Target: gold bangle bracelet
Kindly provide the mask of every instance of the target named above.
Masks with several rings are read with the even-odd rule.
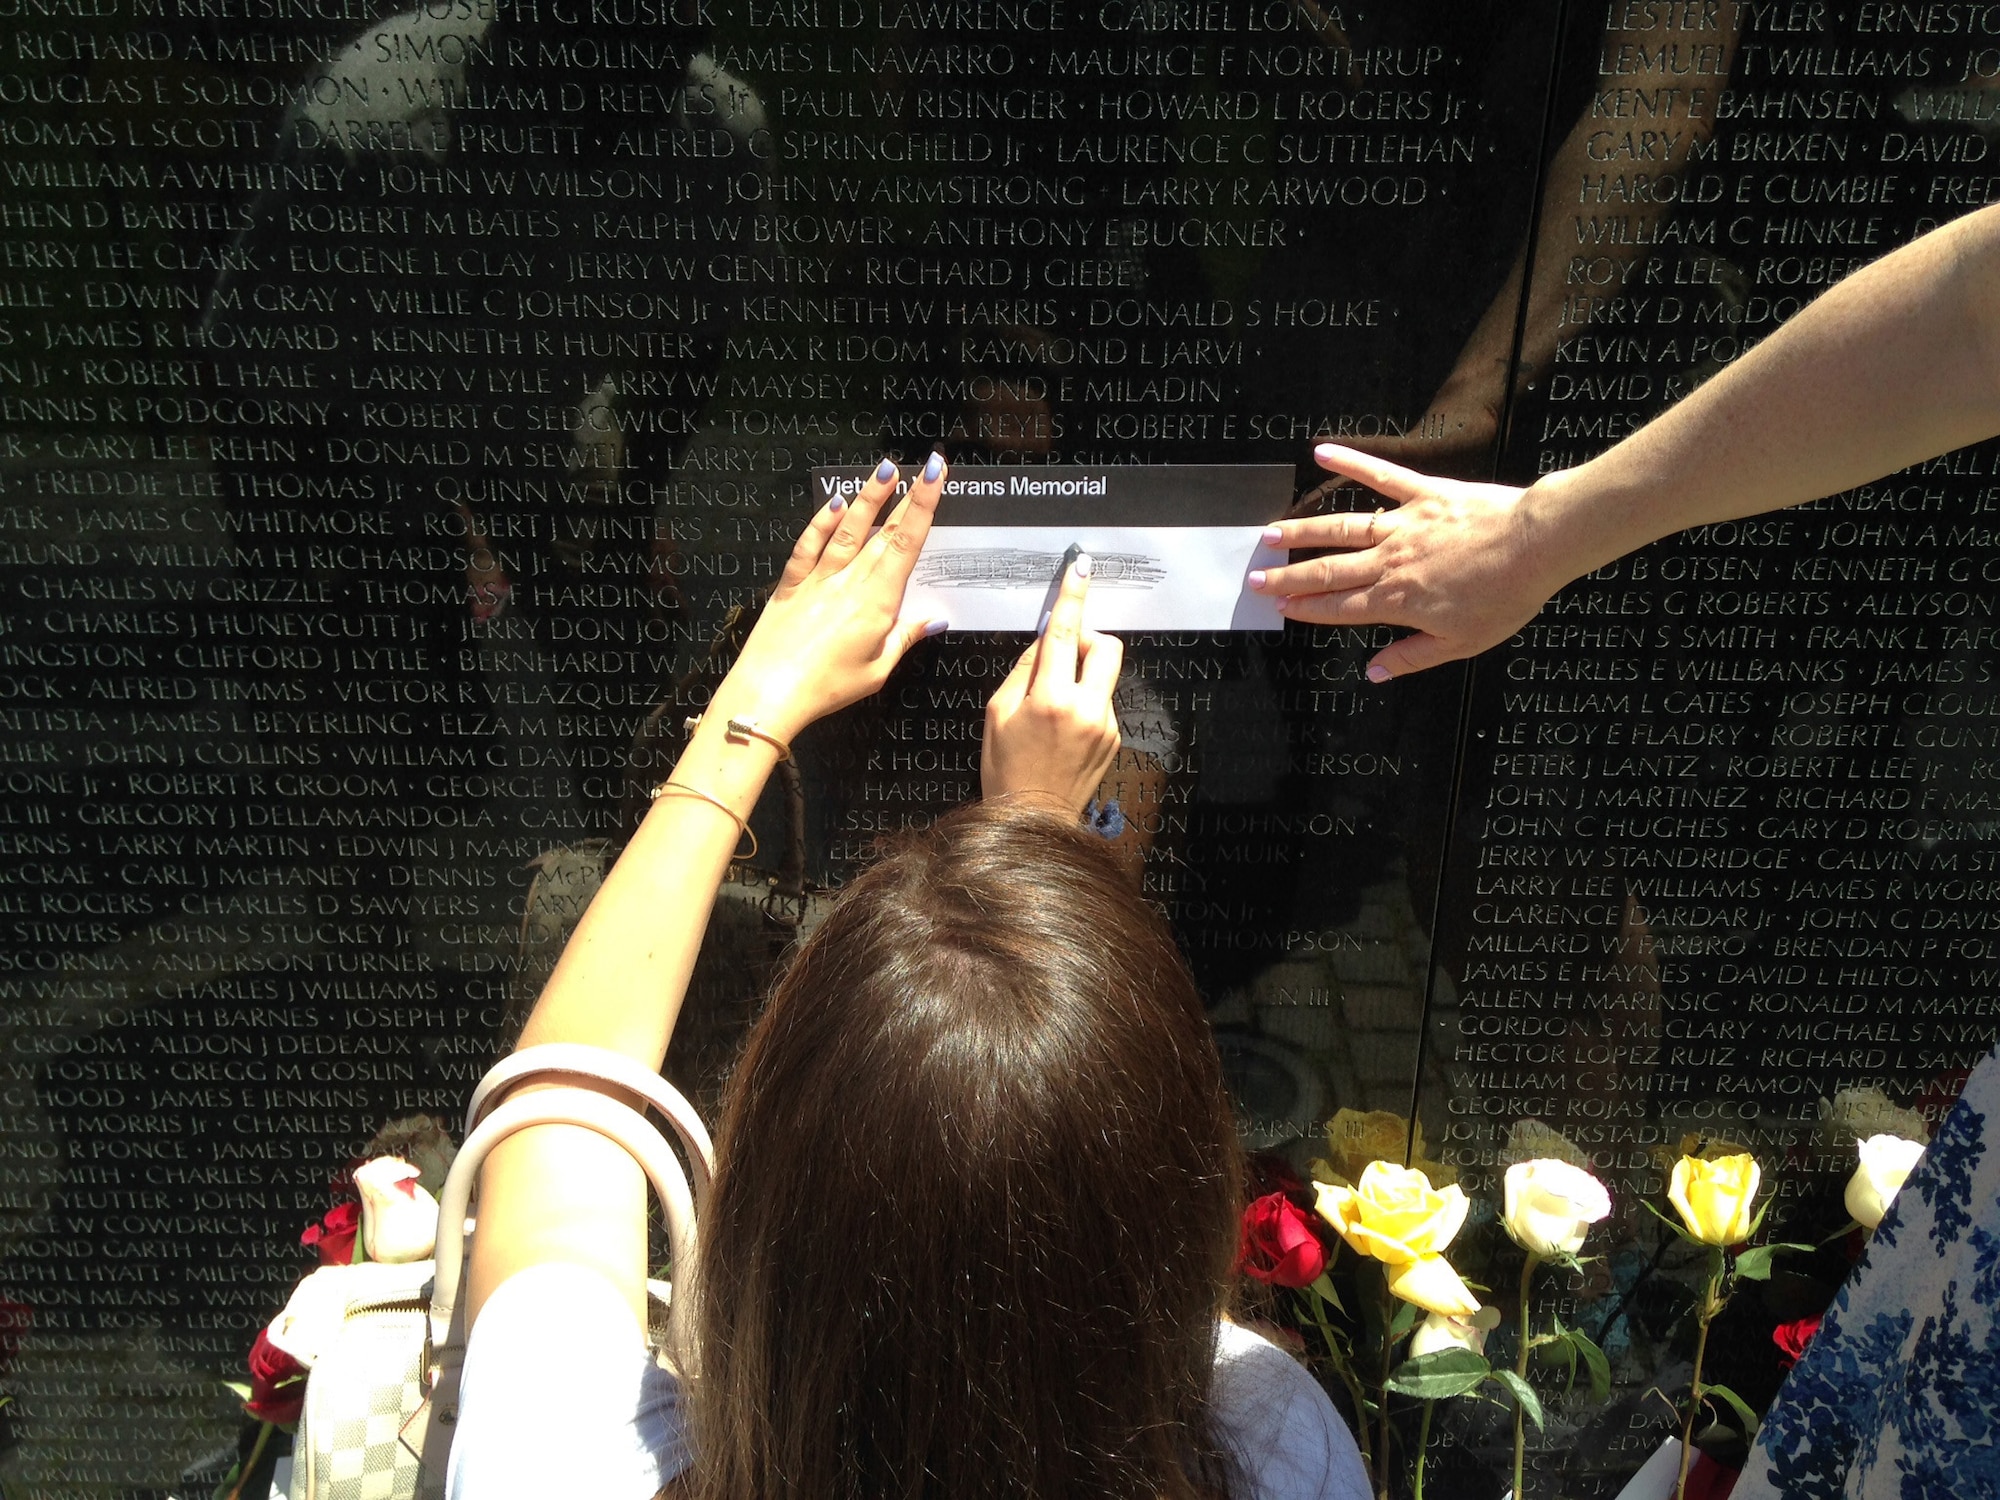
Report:
[[[734,743],[743,743],[750,738],[759,739],[769,744],[777,751],[780,761],[791,761],[794,757],[788,743],[764,731],[751,721],[732,718],[726,721],[725,738]],[[704,715],[693,715],[684,720],[684,729],[691,736],[703,720]]]
[[[691,786],[669,780],[654,787],[649,794],[651,801],[673,793],[679,793],[697,798],[720,810],[736,823],[749,844],[748,851],[732,853],[731,863],[741,863],[755,858],[759,848],[758,841],[745,816],[738,813],[719,798]]]

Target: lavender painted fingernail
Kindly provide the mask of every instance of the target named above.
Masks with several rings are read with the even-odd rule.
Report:
[[[1087,580],[1091,577],[1094,564],[1091,555],[1086,552],[1080,552],[1072,563],[1072,571],[1077,578]]]
[[[1264,545],[1273,546],[1280,544],[1284,540],[1282,530],[1279,526],[1273,525],[1264,529],[1259,539]]]
[[[927,482],[935,482],[942,475],[945,461],[943,455],[939,452],[933,451],[926,462],[923,471],[923,479]]]
[[[945,619],[933,619],[926,624],[923,631],[924,636],[928,637],[937,635],[949,629],[949,621]]]
[[[1367,679],[1374,683],[1381,684],[1390,681],[1392,675],[1388,669],[1378,663],[1369,665],[1366,671]]]
[[[1246,580],[1250,589],[1254,591],[1260,591],[1265,588],[1267,581],[1267,574],[1265,570],[1250,570]]]
[[[1335,456],[1337,450],[1335,445],[1328,443],[1323,443],[1315,446],[1313,451],[1315,459],[1322,460],[1330,459]]]
[[[838,514],[846,508],[847,502],[843,496],[835,496],[828,504],[829,513]]]
[[[887,482],[895,476],[896,467],[890,459],[884,458],[876,471],[875,478],[878,482]]]

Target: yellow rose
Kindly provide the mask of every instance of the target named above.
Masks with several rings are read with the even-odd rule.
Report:
[[[1753,1155],[1735,1154],[1708,1160],[1685,1155],[1674,1165],[1668,1196],[1693,1238],[1705,1244],[1722,1247],[1738,1245],[1749,1238],[1753,1221],[1753,1204],[1760,1182],[1760,1168]]]
[[[1429,1312],[1460,1318],[1473,1316],[1481,1307],[1476,1297],[1442,1255],[1430,1254],[1401,1265],[1384,1265],[1385,1279],[1392,1295]]]
[[[1389,1264],[1406,1264],[1425,1255],[1442,1253],[1462,1226],[1470,1206],[1461,1188],[1434,1189],[1423,1172],[1377,1159],[1362,1170],[1357,1186],[1317,1183],[1317,1210],[1356,1251]]]
[[[1355,1251],[1382,1262],[1392,1294],[1433,1312],[1462,1317],[1476,1313],[1479,1303],[1441,1254],[1465,1221],[1470,1204],[1459,1187],[1433,1188],[1423,1171],[1377,1160],[1363,1168],[1358,1185],[1317,1183],[1317,1210]]]

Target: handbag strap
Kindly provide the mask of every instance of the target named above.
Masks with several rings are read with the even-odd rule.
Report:
[[[672,1125],[687,1154],[696,1202],[704,1201],[713,1169],[713,1148],[710,1136],[693,1107],[682,1094],[656,1072],[624,1054],[581,1043],[550,1043],[519,1050],[494,1065],[477,1084],[467,1108],[463,1134],[469,1139],[497,1094],[526,1077],[549,1073],[586,1077],[617,1086],[646,1100]]]
[[[456,1348],[465,1337],[456,1315],[467,1236],[464,1228],[480,1168],[492,1147],[517,1131],[538,1125],[565,1124],[592,1130],[623,1147],[642,1167],[665,1211],[675,1277],[685,1279],[696,1249],[695,1207],[684,1171],[662,1135],[637,1110],[592,1090],[571,1085],[545,1089],[508,1099],[492,1110],[465,1139],[450,1169],[440,1199],[434,1282],[429,1309],[430,1339],[434,1350]],[[676,1296],[669,1305],[668,1350],[685,1365],[689,1349],[683,1325],[686,1297]]]

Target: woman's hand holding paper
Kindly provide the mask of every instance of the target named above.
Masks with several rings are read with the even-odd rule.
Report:
[[[911,644],[945,622],[899,619],[906,585],[931,527],[946,471],[942,454],[933,454],[901,503],[871,538],[870,530],[894,491],[898,471],[887,459],[850,502],[838,497],[821,507],[801,535],[763,613],[710,711],[753,720],[785,740],[812,722],[878,690]]]
[[[1072,815],[1082,812],[1115,760],[1121,741],[1113,699],[1124,652],[1120,640],[1082,628],[1091,559],[1083,554],[1066,571],[1047,625],[988,703],[982,753],[982,790],[987,798],[1009,795],[1031,796],[1055,803]]]

